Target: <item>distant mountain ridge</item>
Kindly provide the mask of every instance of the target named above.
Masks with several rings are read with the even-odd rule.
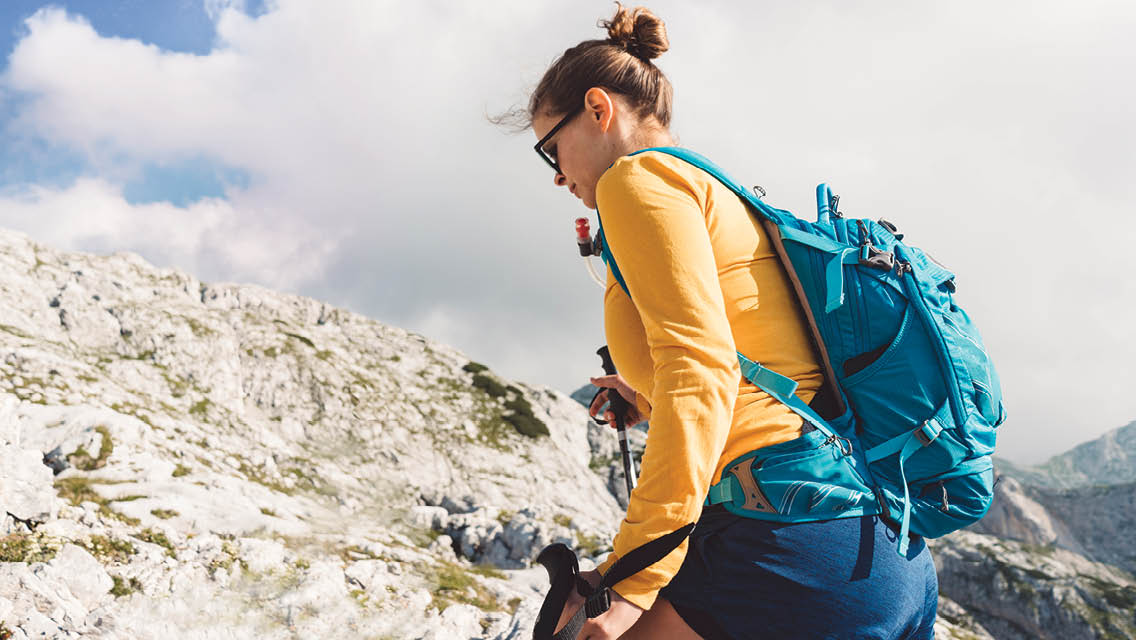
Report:
[[[1055,456],[1039,465],[1021,467],[1003,459],[996,459],[995,465],[999,472],[1032,486],[1049,489],[1068,489],[1100,485],[1116,485],[1136,482],[1136,420],[1094,440],[1080,444],[1066,452]]]

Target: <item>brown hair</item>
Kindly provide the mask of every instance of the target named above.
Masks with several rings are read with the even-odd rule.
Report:
[[[646,8],[640,7],[629,10],[616,1],[617,11],[610,20],[601,20],[598,26],[607,30],[608,38],[603,40],[588,40],[568,49],[549,67],[530,97],[527,113],[512,115],[523,117],[526,129],[533,117],[541,113],[552,115],[565,114],[579,107],[587,90],[597,86],[623,96],[640,117],[653,117],[664,129],[670,126],[672,102],[672,86],[660,69],[651,62],[669,48],[664,22]]]

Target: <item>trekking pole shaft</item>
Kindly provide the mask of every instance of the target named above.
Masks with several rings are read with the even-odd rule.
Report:
[[[634,463],[630,455],[627,435],[626,426],[618,423],[617,428],[625,476],[625,480],[629,499],[633,489],[635,488],[637,480],[637,473],[634,468]]]
[[[637,473],[634,468],[634,464],[630,454],[626,429],[626,418],[630,405],[617,390],[613,389],[614,393],[609,393],[608,398],[610,409],[614,415],[619,441],[628,495],[628,500],[636,485]],[[603,369],[608,376],[618,374],[606,345],[597,350],[597,354],[601,357]]]

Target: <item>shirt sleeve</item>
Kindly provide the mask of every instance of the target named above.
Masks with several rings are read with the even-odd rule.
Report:
[[[619,557],[653,539],[696,521],[729,432],[740,373],[699,190],[648,153],[621,159],[602,176],[597,187],[597,201],[607,242],[624,278],[645,330],[653,368],[653,389],[648,400],[651,410],[651,420],[637,487],[630,498],[627,514],[613,543],[614,553],[598,568],[603,572]],[[616,592],[643,609],[651,608],[659,590],[678,572],[686,553],[686,542],[663,559],[615,586]]]
[[[651,407],[649,399],[641,393],[636,392],[636,407],[639,411],[642,421],[646,421],[650,420]]]

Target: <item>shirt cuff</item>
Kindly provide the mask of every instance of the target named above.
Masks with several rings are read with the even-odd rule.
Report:
[[[647,577],[640,577],[640,573],[629,577],[612,587],[612,590],[625,599],[645,611],[650,609],[657,598],[661,587]],[[611,553],[606,560],[595,568],[601,575],[605,575],[619,557],[616,553]]]

